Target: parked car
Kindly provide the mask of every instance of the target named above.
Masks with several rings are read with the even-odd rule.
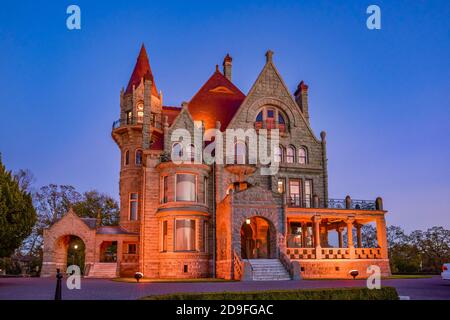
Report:
[[[445,263],[442,268],[442,271],[441,276],[443,280],[450,280],[450,263]]]

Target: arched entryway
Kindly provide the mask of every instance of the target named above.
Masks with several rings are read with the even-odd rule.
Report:
[[[273,248],[274,238],[274,230],[271,226],[270,222],[264,218],[257,216],[245,219],[244,223],[241,228],[241,257],[244,259],[266,259],[271,258],[275,253],[275,248]]]
[[[85,265],[86,246],[84,242],[80,237],[73,235],[66,235],[58,238],[55,247],[55,258],[56,266],[63,271],[67,270],[67,267],[71,265],[75,265],[79,266],[82,274],[84,273]]]

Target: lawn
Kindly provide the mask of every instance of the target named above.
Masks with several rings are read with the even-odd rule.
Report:
[[[398,300],[399,298],[396,289],[392,287],[383,287],[378,290],[371,290],[367,288],[345,288],[323,289],[308,289],[304,290],[300,289],[292,290],[273,290],[246,292],[219,292],[197,293],[178,293],[162,295],[153,295],[141,298],[144,300]]]

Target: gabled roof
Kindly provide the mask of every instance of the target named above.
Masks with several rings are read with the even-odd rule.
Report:
[[[188,110],[194,120],[199,121],[204,121],[205,129],[215,128],[217,120],[221,122],[221,129],[222,131],[226,129],[229,123],[245,98],[245,95],[229,80],[217,69],[214,73],[206,82],[194,96],[188,104]]]
[[[148,57],[144,44],[142,44],[139,55],[138,55],[136,64],[133,71],[126,89],[125,94],[132,93],[133,86],[137,87],[141,83],[141,79],[150,80],[152,81],[152,95],[158,96],[158,94]]]

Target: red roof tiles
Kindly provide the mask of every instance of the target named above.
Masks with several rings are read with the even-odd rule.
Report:
[[[206,129],[215,128],[216,121],[221,121],[221,130],[225,130],[234,115],[245,98],[245,95],[230,81],[219,71],[217,69],[214,73],[194,96],[188,104],[188,109],[194,120],[203,121]]]
[[[146,80],[152,80],[152,95],[158,96],[158,94],[151,68],[144,44],[143,44],[141,48],[138,56],[137,61],[130,79],[126,89],[125,94],[131,93],[133,86],[137,87],[140,83],[142,78]]]

